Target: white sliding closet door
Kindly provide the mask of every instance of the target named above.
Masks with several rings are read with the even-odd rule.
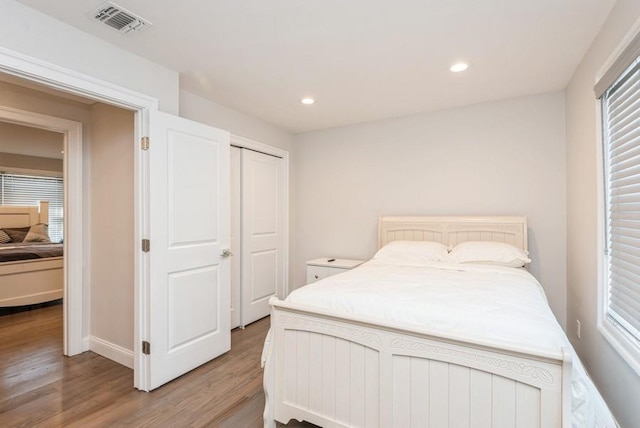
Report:
[[[268,302],[271,296],[284,297],[284,208],[282,191],[284,182],[283,159],[250,150],[242,150],[242,251],[241,324],[246,325],[270,314],[270,308]]]
[[[232,146],[231,149],[231,242],[230,247],[233,255],[231,259],[231,329],[235,328],[241,325],[240,306],[241,295],[240,291],[241,287],[241,217],[242,213],[241,208],[241,199],[242,195],[241,188],[241,173],[242,149]]]

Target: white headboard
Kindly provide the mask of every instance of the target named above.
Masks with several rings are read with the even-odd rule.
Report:
[[[0,228],[7,227],[26,227],[41,223],[48,224],[49,220],[48,216],[49,210],[49,202],[41,201],[38,206],[6,206],[0,205]]]
[[[448,246],[467,241],[481,241],[504,242],[514,245],[527,251],[527,223],[525,217],[437,217],[423,216],[421,217],[380,217],[379,222],[378,244],[379,248],[392,241],[398,240],[421,241],[434,241],[442,243]]]

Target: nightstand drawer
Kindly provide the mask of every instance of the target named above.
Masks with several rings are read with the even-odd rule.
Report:
[[[363,263],[361,260],[331,259],[323,258],[312,260],[307,262],[307,268],[306,283],[309,284],[334,275],[345,272]]]
[[[307,266],[307,284],[315,282],[328,276],[328,268],[323,267],[319,266]]]

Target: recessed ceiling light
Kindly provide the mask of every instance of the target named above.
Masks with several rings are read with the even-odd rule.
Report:
[[[459,62],[454,64],[450,67],[450,71],[455,72],[460,72],[465,70],[470,66],[466,63],[462,62]]]
[[[315,100],[314,99],[309,97],[306,97],[301,100],[302,105],[303,104],[308,105],[314,104]]]

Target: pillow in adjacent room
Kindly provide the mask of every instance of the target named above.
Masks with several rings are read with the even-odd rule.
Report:
[[[477,241],[468,241],[456,245],[448,256],[447,261],[454,263],[470,263],[487,264],[510,267],[521,267],[532,261],[528,257],[528,252],[510,244],[499,242]]]
[[[375,254],[373,258],[379,260],[391,261],[395,262],[402,261],[420,262],[443,261],[446,257],[448,253],[447,247],[441,243],[429,241],[392,241],[384,246]]]
[[[0,229],[0,244],[3,244],[11,242],[11,237],[2,229]]]
[[[20,228],[5,228],[3,229],[6,234],[11,238],[11,242],[18,243],[19,243],[23,242],[28,233],[30,229],[30,227],[24,227]]]
[[[48,225],[43,223],[39,223],[30,227],[23,241],[24,242],[38,242],[47,243],[51,242],[50,238],[48,234]]]

